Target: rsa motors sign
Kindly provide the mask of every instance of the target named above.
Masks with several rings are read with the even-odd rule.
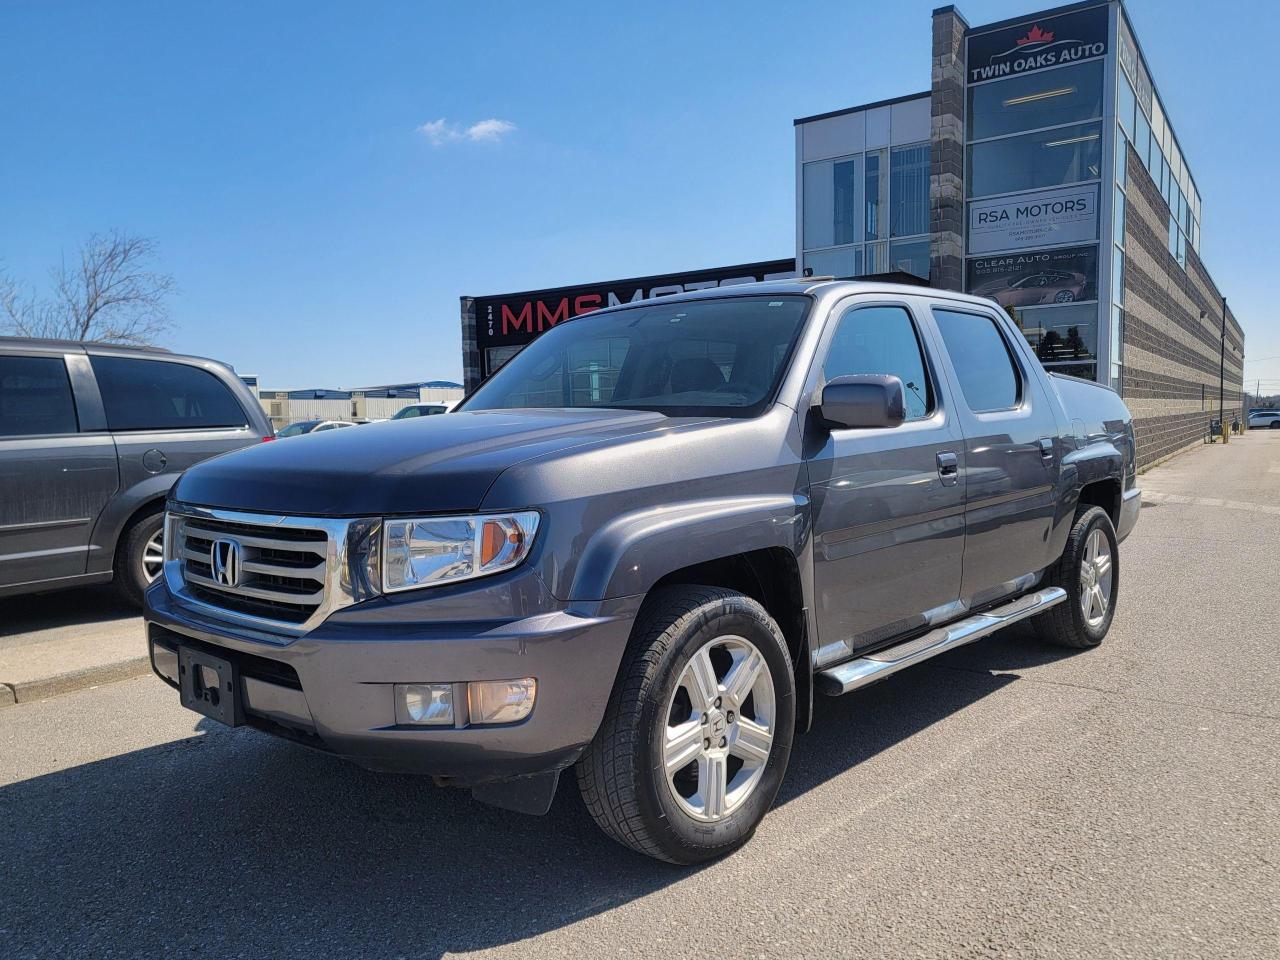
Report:
[[[971,201],[969,207],[969,253],[974,254],[1096,240],[1098,228],[1098,184],[1068,187],[985,200]]]
[[[971,84],[1104,56],[1107,52],[1108,32],[1108,6],[1101,6],[971,36],[968,40],[967,77]]]
[[[477,344],[482,352],[489,347],[527,344],[539,334],[568,319],[606,307],[695,290],[795,276],[795,260],[788,259],[739,265],[685,273],[633,278],[593,284],[474,298]]]

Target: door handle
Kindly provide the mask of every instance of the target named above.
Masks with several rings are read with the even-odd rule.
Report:
[[[1054,457],[1054,441],[1050,438],[1040,438],[1038,442],[1041,457],[1044,462],[1048,463],[1052,461]]]
[[[938,474],[944,486],[955,486],[958,482],[958,458],[954,452],[945,451],[937,453],[936,458]]]

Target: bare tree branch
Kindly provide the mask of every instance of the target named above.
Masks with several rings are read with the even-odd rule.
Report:
[[[52,296],[45,300],[26,290],[6,274],[0,272],[0,326],[19,336],[145,345],[153,343],[173,326],[165,302],[175,288],[173,277],[150,269],[157,257],[154,241],[116,231],[106,234],[93,234],[79,252],[79,265],[69,267],[65,261],[51,271]]]

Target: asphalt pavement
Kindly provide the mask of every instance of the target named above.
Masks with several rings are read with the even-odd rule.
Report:
[[[1280,561],[1280,430],[1193,451],[1142,477],[1145,507],[1136,533],[1122,546],[1120,607],[1111,634],[1097,650],[1073,654],[1039,645],[1026,630],[1008,631],[838,700],[820,700],[815,731],[799,739],[778,804],[745,850],[696,871],[669,867],[632,854],[597,833],[567,779],[549,816],[534,819],[494,810],[415,778],[373,774],[246,729],[227,730],[179,709],[174,693],[150,676],[0,710],[0,951],[10,957],[431,957],[468,953],[520,957],[1099,957],[1280,957]]]

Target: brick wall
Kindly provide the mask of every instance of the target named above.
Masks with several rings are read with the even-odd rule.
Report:
[[[1140,467],[1202,441],[1210,419],[1217,414],[1223,305],[1220,293],[1195,251],[1187,250],[1185,271],[1168,250],[1168,206],[1134,150],[1127,149],[1127,195],[1125,233],[1125,307],[1122,394],[1134,416]],[[1227,311],[1224,401],[1228,419],[1242,416],[1243,331]]]
[[[932,24],[930,195],[931,247],[930,252],[930,283],[934,288],[960,291],[964,290],[964,151],[965,103],[964,90],[966,21],[953,6],[934,10]]]

